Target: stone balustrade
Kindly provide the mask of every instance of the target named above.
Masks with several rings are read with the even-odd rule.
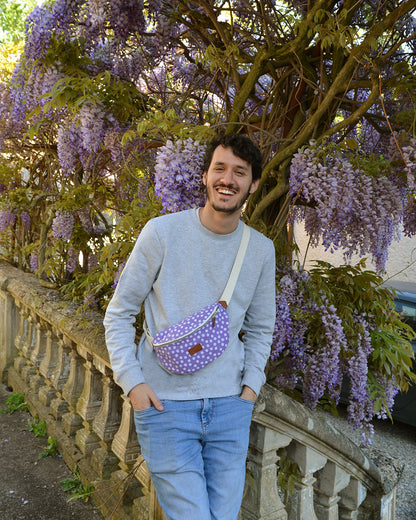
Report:
[[[57,290],[45,287],[32,275],[23,273],[0,260],[0,378],[17,392],[23,392],[32,414],[46,421],[49,435],[56,437],[59,450],[72,471],[77,467],[85,484],[95,486],[94,501],[106,518],[126,519],[160,520],[164,518],[156,497],[135,433],[132,406],[113,379],[104,340],[102,316],[94,312],[79,315],[73,304],[64,301]],[[241,520],[394,520],[396,475],[385,465],[381,469],[356,446],[321,417],[266,384],[255,407],[247,465],[250,475],[240,515]],[[298,467],[294,491],[284,504],[277,483],[277,466],[284,461],[290,461]]]

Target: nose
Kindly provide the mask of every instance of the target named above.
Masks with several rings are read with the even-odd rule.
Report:
[[[223,172],[222,179],[222,180],[224,183],[225,184],[233,184],[233,173],[231,168],[225,168]]]

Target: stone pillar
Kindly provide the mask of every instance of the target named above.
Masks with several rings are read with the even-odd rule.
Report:
[[[56,397],[56,389],[54,388],[51,380],[56,369],[58,362],[59,346],[58,339],[54,334],[52,327],[48,327],[46,334],[46,347],[45,354],[39,368],[39,373],[43,376],[45,385],[40,388],[39,394],[39,398],[45,406],[49,406],[53,398]]]
[[[382,496],[372,495],[368,495],[364,501],[360,510],[360,514],[359,518],[375,518],[378,520],[394,520],[396,511],[396,488],[393,488],[390,492]]]
[[[70,436],[74,434],[80,427],[82,423],[82,418],[76,413],[76,404],[83,390],[84,372],[83,360],[78,354],[74,345],[71,351],[71,359],[69,376],[61,395],[68,405],[69,412],[62,416],[62,425],[65,432]]]
[[[315,487],[315,509],[318,520],[338,520],[338,501],[340,500],[339,493],[340,491],[348,486],[350,479],[350,475],[348,474],[333,462],[328,462],[323,469],[318,472]]]
[[[38,393],[41,386],[45,384],[44,378],[40,373],[39,368],[42,361],[45,357],[48,339],[48,333],[50,337],[50,330],[48,330],[47,324],[41,320],[37,320],[35,325],[36,335],[36,343],[34,348],[31,353],[30,358],[31,363],[35,369],[35,373],[30,377],[30,388],[34,394]]]
[[[277,487],[277,464],[278,459],[277,450],[288,445],[292,440],[289,436],[279,433],[253,421],[251,428],[250,443],[247,462],[247,467],[254,480],[254,486],[247,483],[241,510],[241,516],[243,520],[284,520],[288,519],[285,507],[280,498]]]
[[[8,293],[0,290],[0,382],[6,382],[8,369],[13,363],[17,353],[17,350],[14,343],[17,332],[18,312],[13,299]]]
[[[288,520],[317,520],[314,507],[314,492],[313,485],[315,482],[314,473],[325,466],[327,458],[320,454],[312,448],[304,444],[298,442],[294,442],[287,448],[287,454],[292,460],[298,464],[300,472],[298,478],[299,482],[295,482],[295,492],[289,497],[288,512]]]
[[[101,406],[102,392],[102,375],[95,367],[93,363],[93,356],[87,352],[84,366],[85,370],[84,375],[84,383],[82,392],[77,402],[76,410],[83,419],[83,428],[76,433],[76,443],[84,455],[90,455],[94,449],[99,448],[100,440],[98,436],[92,429],[92,422],[94,418]]]
[[[118,463],[118,459],[111,450],[111,443],[120,426],[122,400],[120,396],[121,391],[112,378],[112,371],[107,367],[105,367],[105,374],[102,378],[103,389],[101,407],[94,419],[92,425],[93,429],[100,439],[100,446],[92,453],[92,463],[94,468],[102,478],[109,478],[112,471],[114,471]]]
[[[112,444],[112,451],[116,454],[120,461],[120,467],[124,470],[129,471],[134,464],[140,452],[134,421],[134,413],[129,399],[123,393],[122,397],[123,401],[121,422],[118,430],[114,437]]]
[[[30,378],[35,372],[35,368],[30,361],[30,357],[32,352],[36,345],[37,338],[36,321],[36,316],[32,315],[30,311],[28,311],[27,318],[28,325],[27,334],[25,341],[21,349],[21,354],[24,359],[24,363],[20,364],[20,374],[23,380],[28,383]]]
[[[29,332],[29,311],[19,302],[17,302],[17,306],[19,314],[19,326],[17,334],[14,342],[17,354],[14,360],[14,367],[17,373],[20,374],[23,367],[26,363],[26,360],[23,354],[22,350],[25,343],[27,339]]]
[[[70,371],[71,350],[72,342],[59,334],[57,346],[58,347],[56,367],[51,376],[51,383],[52,387],[56,392],[56,398],[52,400],[50,407],[50,412],[57,421],[61,420],[63,415],[68,412],[69,407],[67,402],[63,399],[62,392],[65,385],[68,379]]]
[[[340,492],[339,513],[339,520],[356,520],[360,517],[358,511],[360,506],[365,499],[367,491],[363,484],[355,478],[352,477],[348,486]]]

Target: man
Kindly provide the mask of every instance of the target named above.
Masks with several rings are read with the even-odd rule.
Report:
[[[226,285],[241,238],[244,225],[240,219],[242,208],[249,195],[257,189],[261,173],[261,154],[248,137],[234,134],[222,136],[212,142],[205,159],[203,182],[206,187],[207,199],[204,207],[162,216],[152,220],[144,227],[127,262],[105,316],[106,339],[115,378],[128,396],[135,411],[135,423],[141,448],[167,520],[237,520],[245,482],[245,464],[253,406],[259,391],[265,380],[264,369],[269,354],[275,320],[275,260],[273,243],[253,229],[239,277],[227,311],[230,320],[228,346],[218,358],[194,374],[178,375],[168,373],[159,365],[151,344],[143,334],[136,354],[134,321],[143,301],[148,328],[153,335],[217,301]],[[238,339],[240,330],[244,333],[243,340]]]

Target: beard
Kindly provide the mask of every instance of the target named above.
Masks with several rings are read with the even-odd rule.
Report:
[[[241,210],[242,209],[250,194],[251,184],[246,193],[243,193],[243,195],[237,199],[236,203],[232,206],[224,207],[216,203],[212,194],[215,189],[220,187],[232,190],[235,190],[236,187],[222,184],[218,184],[209,189],[207,186],[206,191],[206,196],[212,208],[217,211],[229,214],[232,214]]]

